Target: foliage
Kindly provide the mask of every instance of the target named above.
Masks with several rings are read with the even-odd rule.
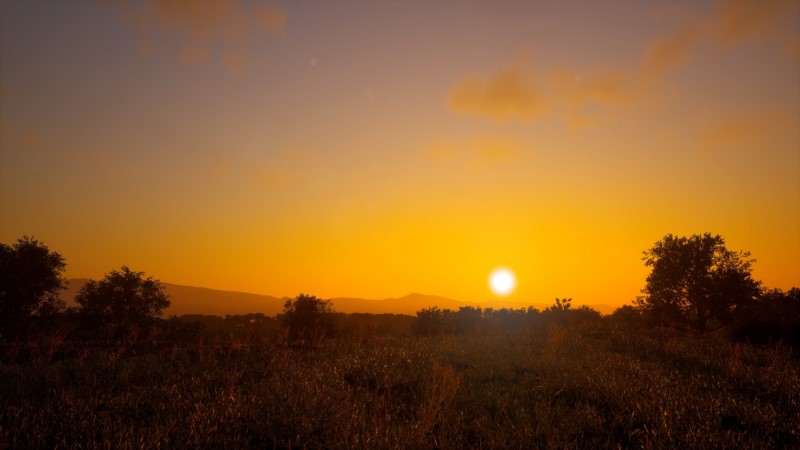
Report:
[[[464,307],[460,307],[458,311],[450,314],[451,329],[456,333],[460,334],[471,333],[476,333],[480,332],[483,319],[483,310],[478,307],[466,306]]]
[[[193,332],[195,339],[205,342],[211,342],[228,344],[236,342],[243,342],[254,343],[270,341],[281,335],[282,328],[278,320],[273,317],[268,317],[261,313],[252,313],[243,315],[230,315],[223,317],[211,315],[186,315],[170,319],[164,322],[176,322],[181,325],[175,327],[180,330],[187,328]]]
[[[334,321],[337,335],[351,337],[394,336],[407,336],[412,334],[417,321],[416,317],[402,314],[342,313],[334,313]]]
[[[330,300],[323,300],[311,295],[301,294],[294,299],[287,300],[284,305],[283,311],[279,318],[288,330],[290,340],[320,339],[332,335],[334,330],[333,317],[334,309]]]
[[[442,334],[445,329],[445,313],[437,307],[429,307],[416,312],[415,333],[419,335],[435,335]]]
[[[779,289],[767,290],[756,300],[748,303],[737,309],[731,332],[732,337],[741,341],[762,344],[773,342],[782,341],[800,351],[800,288],[793,288],[785,292]]]
[[[447,334],[478,334],[491,335],[537,331],[542,333],[548,326],[559,326],[581,330],[603,326],[600,313],[587,306],[572,308],[571,299],[557,299],[555,304],[542,311],[532,307],[525,309],[511,309],[505,308],[497,310],[490,308],[484,309],[468,306],[460,308],[456,311],[434,307],[423,309],[417,312],[414,333],[420,336],[431,336]]]
[[[75,298],[79,306],[77,313],[86,328],[94,335],[104,335],[116,339],[136,337],[130,335],[149,328],[171,302],[160,282],[152,277],[145,278],[144,273],[131,271],[126,265],[118,271],[111,271],[100,282],[91,280],[85,284]]]
[[[640,309],[630,305],[623,305],[615,310],[607,319],[606,321],[614,326],[620,327],[629,330],[643,330],[646,324]]]
[[[481,329],[484,333],[493,334],[498,334],[512,332],[517,332],[526,329],[529,321],[534,321],[533,316],[539,313],[535,308],[523,309],[518,309],[502,308],[497,310],[488,308],[483,311],[483,322]]]
[[[12,245],[0,243],[0,337],[12,336],[22,331],[32,317],[50,316],[63,309],[64,303],[59,297],[59,293],[63,288],[63,281],[61,275],[66,265],[60,254],[50,250],[47,246],[31,237],[25,236]]]
[[[572,298],[566,298],[562,299],[556,298],[555,300],[555,304],[550,306],[546,308],[544,312],[559,313],[563,312],[570,311],[572,307]]]
[[[751,266],[753,262],[748,252],[736,252],[728,250],[722,237],[707,234],[688,237],[679,237],[669,234],[644,253],[645,265],[653,268],[646,281],[646,285],[636,303],[639,308],[661,324],[693,329],[702,333],[729,323],[734,309],[754,299],[759,294],[759,283],[751,278]]]

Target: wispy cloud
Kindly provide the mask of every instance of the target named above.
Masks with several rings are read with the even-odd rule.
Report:
[[[454,111],[477,115],[490,117],[500,122],[515,118],[522,120],[533,120],[545,114],[549,108],[539,91],[530,68],[524,65],[505,69],[488,77],[477,75],[466,76],[455,84],[448,97],[448,103]]]
[[[715,151],[719,149],[729,149],[741,144],[759,144],[763,145],[788,139],[793,140],[795,145],[800,144],[797,128],[797,124],[800,120],[796,112],[788,111],[784,109],[773,108],[743,113],[735,113],[718,119],[701,134],[698,140],[699,149],[705,151]],[[763,152],[768,152],[770,148],[764,148]]]
[[[209,63],[216,58],[229,69],[235,72],[241,72],[246,66],[250,36],[253,32],[263,31],[275,34],[282,34],[285,28],[286,16],[284,12],[264,5],[245,4],[238,0],[195,0],[191,1],[169,0],[157,0],[152,2],[142,3],[124,3],[126,21],[136,29],[140,36],[139,51],[146,56],[155,52],[162,47],[169,48],[165,42],[177,35],[181,41],[177,58],[182,63],[190,66]]]
[[[693,10],[688,10],[679,15],[671,31],[646,43],[637,63],[630,68],[597,68],[586,70],[571,68],[535,68],[529,63],[510,66],[486,75],[470,75],[456,81],[447,98],[447,103],[452,111],[504,122],[514,119],[525,122],[536,121],[552,111],[562,114],[567,127],[574,130],[590,127],[598,122],[597,114],[586,112],[591,104],[607,111],[635,105],[650,94],[662,88],[666,75],[691,61],[692,52],[701,45],[713,45],[717,48],[728,48],[736,45],[755,44],[771,45],[794,57],[800,57],[800,35],[783,19],[800,15],[800,3],[780,0],[759,2],[747,0],[719,0],[710,15],[703,15]]]
[[[629,105],[633,101],[630,87],[631,81],[630,76],[621,70],[585,70],[578,72],[562,69],[550,70],[548,80],[554,93],[554,102],[563,113],[564,121],[570,130],[579,130],[597,125],[599,118],[591,110],[596,107],[605,108],[617,108]]]
[[[709,28],[705,22],[695,22],[682,25],[672,34],[655,39],[647,45],[641,58],[640,71],[637,75],[639,89],[644,92],[659,88],[666,74],[684,65],[688,60],[690,51],[707,37]]]
[[[754,1],[750,0],[719,0],[715,6],[716,15],[710,19],[711,25],[715,27],[715,36],[719,43],[730,46],[735,44],[743,39],[773,37],[783,34],[781,23],[784,14],[798,14],[797,2],[785,0]]]
[[[534,69],[532,64],[526,63],[504,69],[489,77],[469,76],[457,82],[447,98],[448,105],[454,112],[489,118],[499,123],[515,120],[528,123],[537,120],[552,112],[561,113],[571,129],[585,128],[596,121],[587,110],[594,105],[604,107],[621,107],[631,103],[633,96],[632,76],[621,70],[604,70]]]

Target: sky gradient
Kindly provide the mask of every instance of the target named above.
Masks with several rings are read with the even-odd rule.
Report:
[[[419,292],[470,301],[495,300],[486,279],[500,265],[515,271],[518,284],[509,301],[549,303],[556,297],[572,297],[576,304],[626,304],[638,295],[647,274],[641,254],[667,233],[686,235],[707,232],[723,235],[730,249],[752,251],[755,277],[771,288],[800,287],[800,3],[788,1],[654,2],[643,1],[499,2],[139,2],[87,1],[5,1],[0,8],[0,242],[10,243],[27,233],[65,256],[68,276],[98,278],[124,264],[170,283],[284,296],[388,298]]]

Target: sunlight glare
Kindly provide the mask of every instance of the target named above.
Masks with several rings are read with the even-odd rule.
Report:
[[[516,280],[514,274],[509,269],[503,268],[497,268],[490,274],[489,281],[489,285],[492,291],[497,295],[504,296],[512,292],[516,284]]]

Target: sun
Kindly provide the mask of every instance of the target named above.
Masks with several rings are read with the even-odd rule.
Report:
[[[506,268],[498,268],[491,272],[489,279],[489,286],[494,293],[499,296],[504,296],[510,294],[514,289],[516,285],[516,278],[512,271]]]

